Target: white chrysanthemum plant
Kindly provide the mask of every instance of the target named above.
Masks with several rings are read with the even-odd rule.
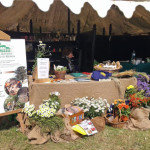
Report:
[[[74,100],[73,100],[72,104],[78,106],[82,109],[83,109],[85,117],[90,118],[90,119],[95,117],[98,116],[102,116],[110,107],[110,106],[106,99],[103,99],[99,97],[100,98],[94,99],[93,97],[89,98],[86,96],[87,97],[77,98]]]
[[[34,104],[30,105],[29,104],[25,104],[25,107],[23,108],[23,112],[27,114],[29,117],[33,117],[34,119],[34,117],[38,118],[36,117],[48,118],[53,117],[59,109],[60,107],[60,101],[58,97],[61,94],[58,92],[52,92],[49,94],[49,98],[47,100],[43,100],[43,103],[40,105],[38,110],[35,110],[35,108]]]
[[[59,110],[60,106],[60,99],[57,97],[61,94],[58,92],[52,92],[49,94],[49,98],[47,100],[43,100],[43,103],[40,105],[38,110],[35,110],[35,106],[32,104],[33,105],[26,104],[23,110],[23,112],[27,114],[27,119],[29,119],[30,125],[30,126],[35,127],[36,125],[40,127],[41,128],[41,132],[47,132],[45,133],[53,132],[57,131],[63,128],[64,127],[64,123],[63,119],[56,115],[56,112]]]

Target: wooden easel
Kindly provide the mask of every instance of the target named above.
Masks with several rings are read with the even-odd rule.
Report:
[[[23,134],[25,130],[25,126],[23,118],[24,115],[23,114],[22,109],[16,109],[18,110],[8,111],[10,112],[1,113],[0,116],[1,117],[10,115],[15,114],[17,113],[17,117],[20,124],[21,130],[21,131]]]
[[[0,117],[7,116],[12,114],[16,114],[16,112],[18,116],[18,120],[20,124],[21,128],[21,132],[25,133],[24,132],[25,126],[24,124],[23,117],[22,109],[19,109],[15,110],[3,113],[0,113]],[[12,38],[11,37],[2,31],[0,29],[0,40],[8,41]]]

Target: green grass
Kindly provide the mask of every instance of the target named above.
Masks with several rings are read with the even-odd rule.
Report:
[[[150,148],[150,130],[144,131],[133,131],[129,130],[112,128],[107,126],[106,126],[104,131],[101,132],[93,136],[87,137],[82,138],[72,142],[60,143],[55,143],[51,141],[49,141],[46,143],[42,145],[32,145],[28,144],[28,141],[25,135],[19,132],[16,127],[13,127],[7,130],[6,129],[0,130],[0,150],[149,150]]]

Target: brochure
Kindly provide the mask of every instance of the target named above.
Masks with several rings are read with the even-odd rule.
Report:
[[[95,127],[91,121],[89,120],[85,120],[83,121],[79,124],[72,126],[72,129],[77,132],[83,135],[88,135],[88,136],[98,133],[97,129]]]

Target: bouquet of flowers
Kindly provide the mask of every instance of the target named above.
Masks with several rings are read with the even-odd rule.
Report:
[[[107,101],[106,99],[99,98],[97,99],[85,97],[81,97],[83,98],[77,98],[72,102],[74,106],[75,105],[78,106],[83,109],[85,117],[91,118],[90,119],[95,117],[98,116],[102,116],[102,115],[110,106]]]
[[[61,129],[63,126],[63,120],[55,115],[58,110],[59,110],[60,106],[60,101],[58,97],[59,93],[57,92],[52,92],[51,94],[50,92],[49,98],[47,100],[43,100],[43,103],[40,105],[38,110],[35,110],[35,106],[32,104],[33,105],[28,105],[26,104],[23,110],[24,114],[25,112],[29,118],[29,120],[31,124],[31,126],[33,125],[37,125],[41,128],[43,132],[52,132],[56,130]]]

